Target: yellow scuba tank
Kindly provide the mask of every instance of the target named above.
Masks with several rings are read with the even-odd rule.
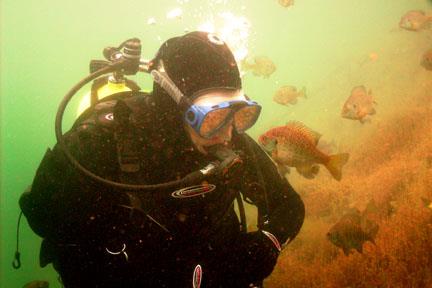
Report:
[[[128,83],[130,80],[123,79],[119,81],[112,76],[108,76],[110,77],[105,77],[97,79],[93,84],[91,90],[82,96],[76,114],[77,119],[85,110],[91,106],[92,100],[92,96],[97,96],[96,97],[96,101],[119,92],[129,91],[136,90],[135,87],[131,87],[130,83]],[[134,82],[133,85],[137,85]],[[91,94],[95,93],[94,95]]]

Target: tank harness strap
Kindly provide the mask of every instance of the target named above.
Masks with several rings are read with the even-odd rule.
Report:
[[[266,185],[261,167],[258,162],[257,155],[254,149],[253,144],[254,140],[246,134],[243,138],[247,150],[252,157],[252,162],[255,168],[256,173],[259,186],[263,189],[264,203],[258,207],[263,209],[258,209],[258,227],[261,229],[265,227],[269,224],[269,208],[268,193]]]
[[[140,169],[139,156],[138,157],[137,145],[134,139],[134,134],[131,125],[129,125],[129,121],[132,111],[123,100],[118,100],[113,110],[114,120],[114,138],[116,142],[117,152],[117,157],[120,170],[119,173],[119,180],[124,183],[137,183],[138,179],[138,173]],[[131,216],[137,211],[142,209],[142,203],[140,198],[136,194],[131,191],[125,191],[125,194],[128,196],[129,204],[123,207],[130,209]]]
[[[114,108],[114,137],[117,144],[117,152],[118,162],[120,167],[121,173],[121,177],[129,178],[131,177],[136,178],[136,173],[140,170],[140,166],[138,152],[138,146],[135,140],[134,133],[132,125],[129,125],[129,121],[131,110],[123,100],[118,100]],[[135,179],[130,179],[134,182]]]
[[[244,206],[242,197],[240,191],[239,191],[236,196],[236,200],[238,205],[239,214],[240,218],[240,231],[244,233],[247,233],[247,220],[245,212],[245,208]]]
[[[139,176],[140,165],[139,148],[138,144],[136,140],[134,126],[130,124],[130,116],[133,110],[122,100],[118,100],[114,108],[114,136],[117,147],[117,156],[120,169],[119,180],[124,183],[142,184],[142,180]],[[166,232],[171,233],[167,228],[148,213],[149,209],[148,205],[151,201],[152,193],[141,193],[138,195],[136,191],[124,191],[128,197],[129,203],[128,205],[121,205],[123,208],[130,209],[130,220],[138,226],[140,226],[143,220],[141,216],[145,216],[149,220],[157,225]]]

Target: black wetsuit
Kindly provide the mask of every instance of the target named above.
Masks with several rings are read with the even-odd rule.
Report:
[[[304,206],[302,200],[285,179],[281,178],[271,160],[249,136],[233,134],[232,147],[241,157],[243,165],[228,176],[211,176],[206,182],[216,185],[216,189],[206,194],[188,198],[173,198],[174,189],[163,189],[155,191],[128,192],[102,184],[84,175],[72,166],[57,145],[52,150],[48,150],[38,169],[30,191],[21,196],[20,205],[32,229],[44,239],[40,254],[42,267],[51,261],[67,287],[191,287],[194,268],[199,264],[202,268],[202,287],[247,287],[251,283],[258,283],[271,273],[278,257],[277,249],[262,232],[242,233],[233,203],[239,192],[259,209],[259,227],[274,234],[281,243],[296,236],[302,225],[304,217]],[[93,110],[85,112],[65,137],[69,149],[82,165],[96,174],[114,181],[133,183],[158,184],[181,178],[193,171],[201,169],[215,159],[197,152],[182,127],[170,125],[170,114],[159,112],[151,97],[138,92],[129,97],[120,95],[121,101],[105,100]],[[127,133],[119,137],[117,116],[124,107],[128,107],[130,114],[123,126],[133,132],[133,140],[122,139],[123,146],[133,147],[133,155],[138,157],[139,171],[130,173],[122,171],[118,160],[119,138],[132,135]]]

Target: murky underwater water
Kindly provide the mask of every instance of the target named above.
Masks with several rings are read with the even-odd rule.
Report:
[[[30,280],[45,279],[50,281],[50,287],[61,287],[51,266],[44,269],[38,267],[39,239],[23,220],[20,237],[22,269],[14,270],[11,265],[15,249],[15,228],[19,210],[17,202],[21,193],[30,183],[46,148],[54,144],[54,119],[57,107],[67,90],[88,73],[88,62],[92,59],[101,59],[103,47],[116,45],[128,38],[139,37],[143,43],[143,56],[150,59],[165,39],[197,29],[215,29],[228,37],[233,33],[238,36],[230,39],[239,59],[246,58],[251,64],[256,57],[268,57],[277,69],[266,78],[245,70],[243,81],[244,91],[263,106],[262,116],[249,133],[256,139],[269,128],[282,125],[291,120],[298,120],[322,135],[321,139],[332,152],[347,152],[351,157],[342,170],[342,181],[335,181],[323,166],[314,179],[306,179],[293,170],[286,176],[305,201],[307,217],[300,235],[284,250],[272,275],[266,281],[266,287],[432,287],[432,211],[422,204],[422,198],[432,199],[432,73],[420,65],[422,55],[432,47],[432,28],[414,32],[398,28],[399,19],[408,11],[421,9],[432,12],[432,2],[427,0],[365,1],[349,0],[295,0],[294,6],[284,7],[276,0],[256,1],[196,1],[192,0],[130,1],[100,3],[84,1],[63,2],[46,0],[30,6],[26,1],[3,0],[1,4],[1,71],[1,155],[0,234],[1,240],[0,287],[21,287]],[[376,217],[379,228],[374,244],[365,242],[362,255],[355,250],[347,257],[325,237],[328,230],[350,208],[364,209],[372,198],[380,208],[390,203],[393,208],[391,215]],[[352,88],[363,84],[374,95],[376,113],[365,124],[341,117],[341,109]],[[306,89],[307,98],[300,97],[294,105],[279,105],[272,100],[274,93],[285,84]],[[68,111],[65,128],[72,123],[79,103],[77,99]],[[145,89],[151,89],[149,76],[140,74],[134,79]],[[255,212],[251,209],[247,213],[252,219]]]

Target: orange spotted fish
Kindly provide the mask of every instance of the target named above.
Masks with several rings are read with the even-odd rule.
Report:
[[[370,120],[370,116],[376,113],[374,106],[376,103],[373,98],[371,90],[366,90],[365,86],[361,85],[362,86],[357,86],[353,88],[349,97],[345,102],[341,112],[341,116],[348,119],[355,120],[359,120],[362,124],[369,120]]]
[[[265,56],[257,56],[252,60],[255,62],[251,63],[245,60],[247,59],[242,60],[241,64],[242,70],[247,71],[252,71],[253,75],[255,76],[259,76],[265,78],[269,78],[271,74],[273,74],[276,70],[276,66],[271,59]]]
[[[432,20],[432,16],[428,14],[421,10],[411,10],[406,13],[401,19],[399,23],[399,27],[410,31],[416,31],[427,28],[429,27]]]
[[[280,168],[284,166],[293,167],[302,175],[307,178],[313,178],[318,172],[318,164],[324,165],[336,180],[340,181],[342,176],[342,168],[348,160],[350,154],[346,153],[332,155],[328,155],[317,148],[317,144],[321,135],[313,131],[300,122],[294,121],[290,121],[285,126],[281,126],[270,129],[259,137],[258,141],[271,156]]]

